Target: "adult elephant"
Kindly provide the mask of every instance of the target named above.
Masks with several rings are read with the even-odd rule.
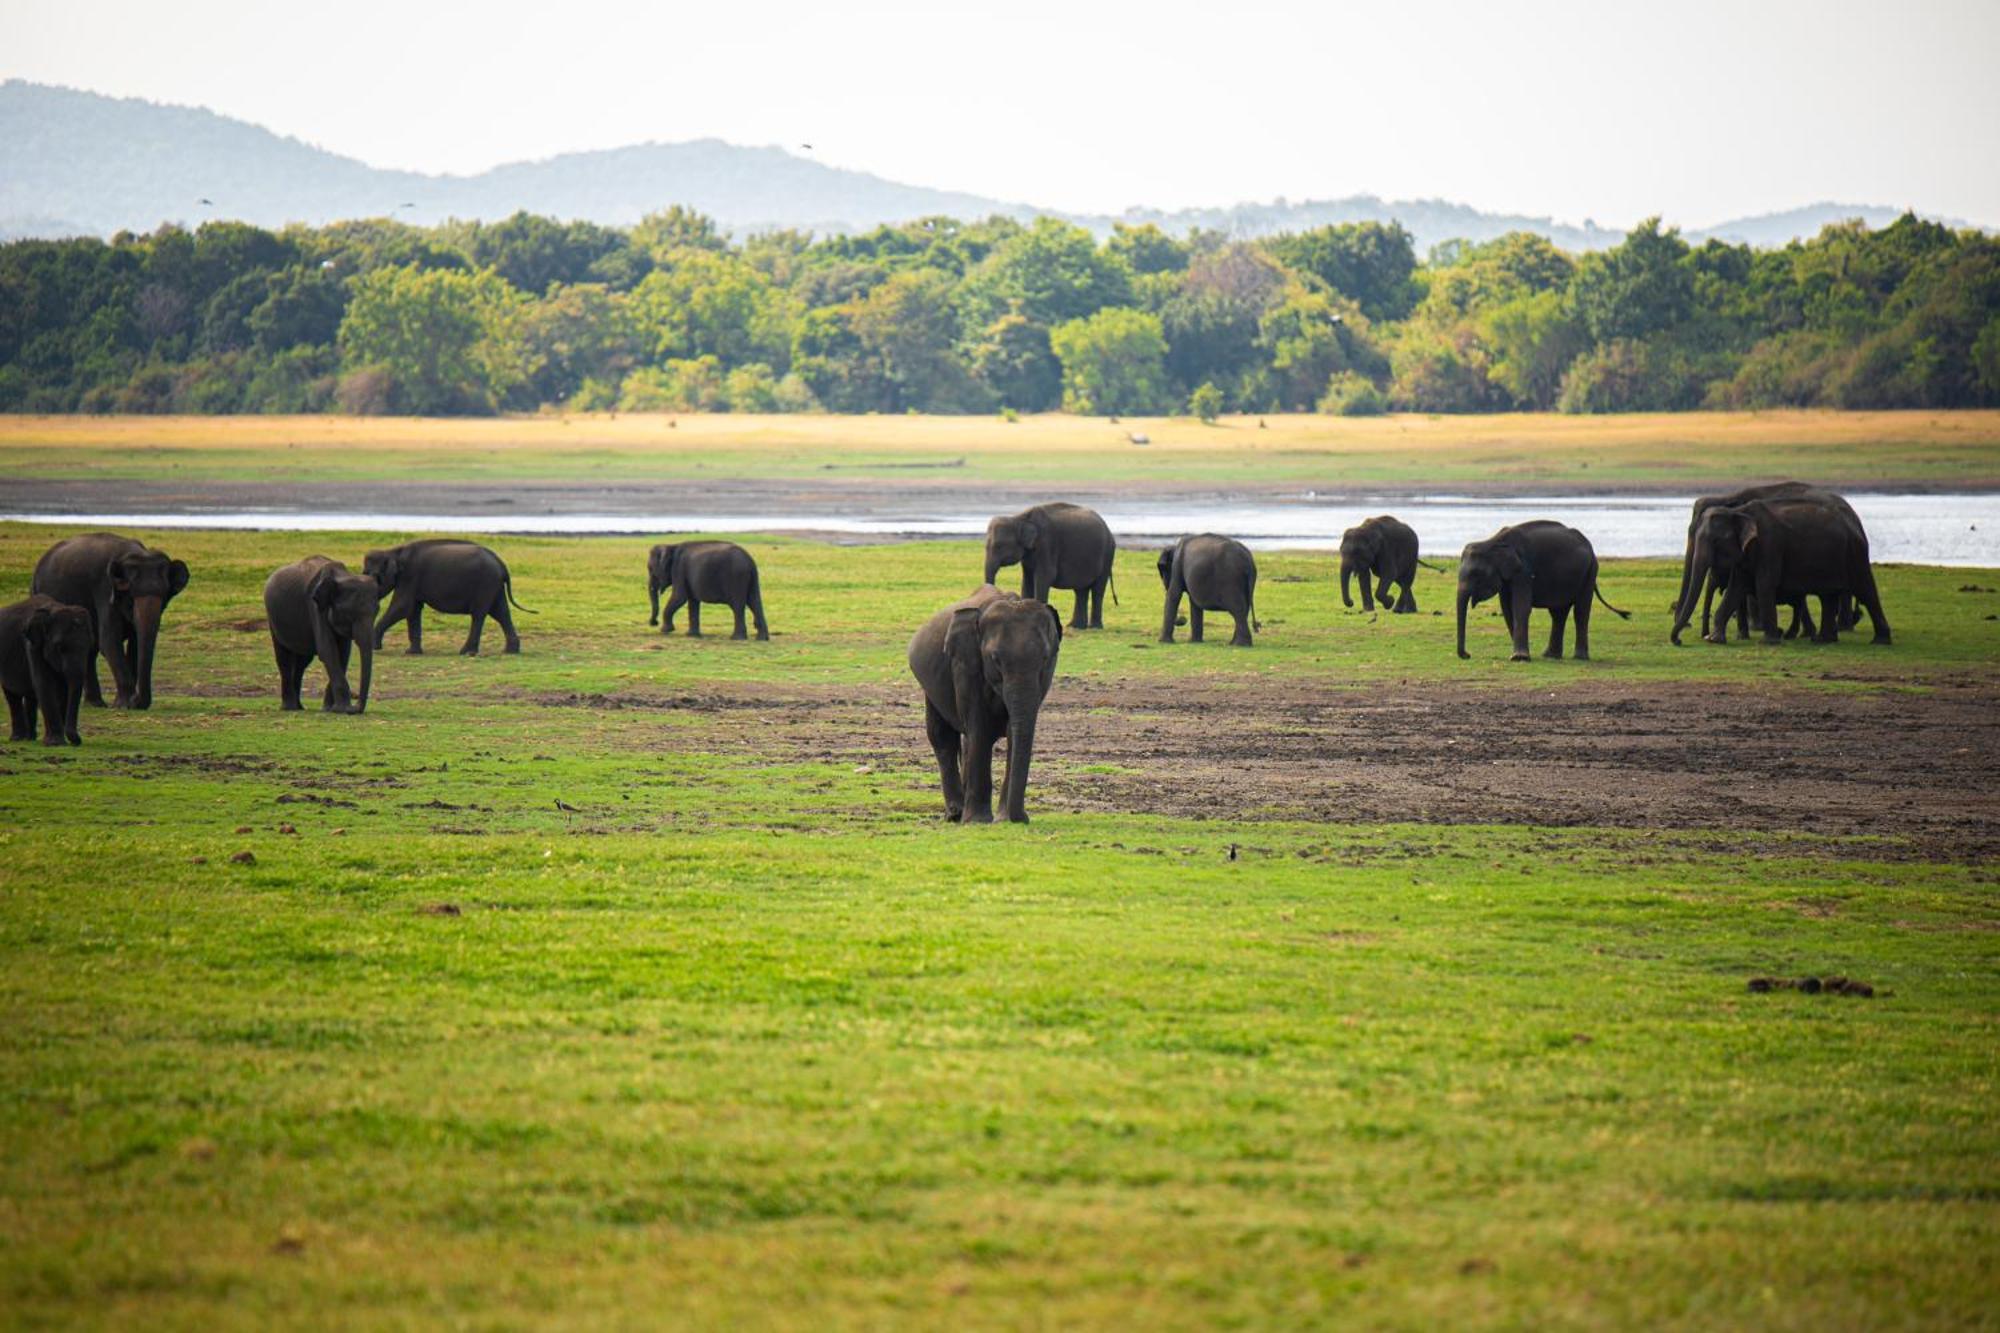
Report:
[[[427,608],[449,614],[470,614],[470,634],[459,652],[464,656],[478,653],[485,621],[490,614],[504,631],[506,653],[518,653],[521,645],[509,612],[509,604],[526,611],[512,596],[510,570],[497,554],[480,544],[457,539],[425,539],[366,553],[363,574],[375,580],[381,592],[394,594],[387,610],[374,627],[374,647],[381,648],[386,631],[399,621],[408,620],[409,655],[422,655],[422,611]]]
[[[938,763],[948,820],[983,824],[993,820],[992,752],[1004,734],[1009,748],[1002,798],[1002,817],[1016,823],[1029,822],[1024,803],[1039,711],[1051,685],[1063,634],[1061,618],[1048,604],[1006,593],[988,584],[930,618],[912,637],[907,660],[924,693],[927,734]]]
[[[1528,624],[1531,609],[1540,608],[1551,612],[1551,634],[1544,657],[1562,658],[1566,625],[1572,613],[1576,621],[1575,659],[1589,660],[1588,629],[1593,597],[1621,618],[1630,619],[1630,613],[1611,605],[1598,590],[1598,562],[1589,539],[1578,530],[1551,520],[1537,520],[1502,528],[1486,540],[1470,543],[1461,552],[1457,596],[1457,655],[1469,659],[1465,643],[1467,608],[1496,595],[1513,643],[1511,661],[1529,661]]]
[[[146,710],[152,702],[153,667],[162,614],[167,604],[187,586],[190,576],[187,564],[131,538],[99,532],[59,541],[40,558],[33,575],[30,592],[88,610],[93,617],[97,653],[102,653],[113,674],[115,707]],[[85,699],[96,706],[105,703],[93,663],[87,674]]]
[[[353,573],[341,562],[315,554],[272,572],[263,590],[267,621],[281,680],[281,707],[287,711],[302,710],[301,691],[304,672],[316,656],[329,677],[322,699],[323,711],[357,714],[365,712],[372,684],[372,657],[376,642],[374,623],[379,607],[380,588],[373,578]],[[360,688],[357,696],[350,689],[346,671],[356,642],[360,647]]]
[[[1418,558],[1418,536],[1408,525],[1390,515],[1380,515],[1346,530],[1342,536],[1339,565],[1343,606],[1353,607],[1349,580],[1358,575],[1363,611],[1373,613],[1376,599],[1395,614],[1415,613],[1418,609],[1413,596],[1414,575],[1418,566],[1438,570]],[[1391,605],[1391,590],[1399,583],[1403,590]],[[1371,590],[1371,583],[1378,582],[1380,588]]]
[[[1188,622],[1191,642],[1203,642],[1203,614],[1207,611],[1223,611],[1233,616],[1235,627],[1231,642],[1233,646],[1252,646],[1251,626],[1262,629],[1253,612],[1257,572],[1253,554],[1239,541],[1214,534],[1185,536],[1161,552],[1156,566],[1165,590],[1165,606],[1159,642],[1171,644],[1183,593],[1189,602]]]
[[[10,715],[12,741],[33,740],[37,710],[42,720],[42,745],[81,745],[78,716],[87,681],[94,675],[95,631],[90,612],[82,607],[65,604],[43,595],[34,595],[0,610],[0,692],[4,692]]]
[[[769,633],[762,602],[759,571],[753,558],[740,545],[725,541],[702,541],[689,543],[665,543],[652,546],[648,559],[648,580],[651,605],[650,625],[661,625],[660,593],[670,591],[662,633],[672,634],[674,615],[684,604],[687,608],[689,636],[700,637],[699,605],[703,602],[727,604],[734,616],[733,640],[746,640],[745,610],[752,612],[759,641],[769,640]]]
[[[1708,578],[1698,581],[1691,579],[1696,553],[1696,532],[1703,516],[1710,508],[1742,505],[1752,501],[1817,497],[1845,511],[1858,526],[1860,521],[1845,498],[1830,490],[1795,480],[1745,487],[1733,492],[1699,497],[1693,503],[1686,541],[1680,587],[1673,608],[1676,619],[1670,640],[1678,646],[1682,629],[1692,615],[1691,599],[1701,596],[1702,638],[1710,637],[1712,604],[1717,593],[1726,591],[1729,572],[1712,567]],[[1814,623],[1802,597],[1789,601],[1794,615],[1784,637],[1816,634]],[[1738,601],[1741,622],[1740,637],[1748,637],[1750,600],[1746,598]],[[1856,622],[1850,609],[1843,607],[1845,628]]]
[[[1093,510],[1070,503],[1058,502],[1033,506],[1017,514],[992,518],[988,525],[985,550],[984,582],[993,584],[1001,567],[1019,563],[1023,566],[1022,596],[1047,602],[1054,588],[1075,590],[1071,629],[1102,628],[1102,604],[1107,590],[1112,590],[1116,543],[1106,522]]]
[[[1755,597],[1765,641],[1779,641],[1775,610],[1779,601],[1817,595],[1822,605],[1816,642],[1834,643],[1846,618],[1846,600],[1851,597],[1867,610],[1874,627],[1874,643],[1892,643],[1891,629],[1883,613],[1870,562],[1867,534],[1850,506],[1836,497],[1811,494],[1709,508],[1697,528],[1691,588],[1720,570],[1727,574],[1727,587],[1711,642],[1726,642],[1728,621],[1746,599]],[[1675,635],[1685,628],[1692,606],[1684,605],[1676,612]]]

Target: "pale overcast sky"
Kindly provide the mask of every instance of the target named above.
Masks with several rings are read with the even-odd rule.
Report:
[[[1653,211],[1690,226],[1822,200],[1909,206],[1995,225],[2000,214],[2000,0],[1680,0],[1676,3],[1473,0],[1185,4],[1031,0],[978,6],[827,0],[676,4],[340,0],[326,5],[238,0],[0,0],[0,75],[211,108],[379,165],[454,173],[576,149],[711,136],[746,144],[813,145],[811,157],[897,179],[1080,212],[1372,193],[1623,225]]]

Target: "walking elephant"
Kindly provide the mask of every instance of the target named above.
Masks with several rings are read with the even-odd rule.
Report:
[[[1093,509],[1059,501],[1031,507],[1018,514],[992,518],[987,528],[984,581],[992,585],[1001,567],[1018,563],[1023,567],[1022,596],[1048,602],[1053,588],[1074,589],[1075,602],[1070,624],[1073,629],[1102,628],[1102,605],[1107,589],[1116,601],[1113,577],[1116,543],[1107,524]]]
[[[689,637],[701,637],[699,609],[701,602],[728,604],[734,616],[733,640],[746,640],[745,609],[753,613],[757,640],[768,641],[769,633],[762,602],[759,571],[753,558],[741,547],[727,540],[653,545],[648,558],[648,585],[652,609],[649,624],[661,625],[660,592],[671,590],[661,633],[672,634],[675,613],[686,605]]]
[[[1630,613],[1611,605],[1598,590],[1598,562],[1588,538],[1578,530],[1550,520],[1538,520],[1502,528],[1486,540],[1470,543],[1462,550],[1457,593],[1457,655],[1469,659],[1465,640],[1467,608],[1496,595],[1512,641],[1512,661],[1529,661],[1528,624],[1531,608],[1547,609],[1551,616],[1551,634],[1544,657],[1562,658],[1566,624],[1573,613],[1576,627],[1575,660],[1589,660],[1589,624],[1593,597],[1622,619],[1630,619]]]
[[[315,554],[274,571],[263,587],[268,626],[281,679],[281,707],[287,711],[302,710],[301,689],[305,671],[316,656],[329,676],[321,702],[324,712],[363,714],[370,696],[376,621],[381,590],[373,578],[352,573],[343,563]],[[350,690],[347,674],[352,648],[360,646],[360,686],[358,696]]]
[[[1373,613],[1377,599],[1395,614],[1406,614],[1418,611],[1413,594],[1414,575],[1418,566],[1438,570],[1418,558],[1418,536],[1408,525],[1392,516],[1382,514],[1345,531],[1341,540],[1339,566],[1343,606],[1351,608],[1350,579],[1359,576],[1363,611]],[[1391,588],[1399,583],[1403,591],[1391,605]],[[1379,589],[1370,589],[1373,582],[1379,582]]]
[[[5,694],[11,721],[10,740],[34,740],[37,711],[42,721],[41,743],[46,746],[80,745],[79,713],[87,682],[93,677],[96,634],[90,611],[37,594],[0,609],[0,691]]]
[[[1220,610],[1233,616],[1235,627],[1231,642],[1233,646],[1253,646],[1251,627],[1261,630],[1261,623],[1256,621],[1254,606],[1257,571],[1253,555],[1240,541],[1213,534],[1187,536],[1162,551],[1156,564],[1166,595],[1160,642],[1171,644],[1183,593],[1188,597],[1190,642],[1203,642],[1203,612]]]
[[[1710,575],[1703,581],[1694,581],[1691,577],[1695,562],[1697,529],[1704,514],[1711,508],[1740,505],[1751,501],[1817,497],[1845,511],[1858,526],[1860,521],[1844,497],[1828,490],[1795,480],[1745,487],[1730,493],[1698,497],[1693,503],[1686,541],[1680,587],[1674,603],[1675,625],[1669,637],[1678,646],[1681,632],[1692,615],[1691,598],[1700,595],[1702,613],[1701,636],[1710,638],[1712,604],[1717,592],[1726,592],[1730,572],[1711,565]],[[1794,616],[1783,637],[1814,636],[1817,631],[1803,596],[1788,600]],[[1751,597],[1738,600],[1739,637],[1749,637]],[[1850,628],[1857,622],[1852,605],[1842,604],[1842,628]]]
[[[460,654],[478,654],[485,621],[489,615],[497,621],[505,637],[505,652],[518,653],[521,646],[508,607],[530,610],[513,600],[510,571],[497,554],[478,543],[456,539],[423,539],[392,548],[366,553],[363,574],[375,580],[381,592],[393,594],[389,607],[374,627],[374,647],[380,650],[386,631],[399,621],[408,620],[409,655],[422,655],[422,612],[427,608],[449,614],[470,614],[471,630]]]
[[[983,824],[993,820],[992,754],[997,741],[1004,736],[1008,746],[1002,801],[1002,817],[1015,823],[1028,823],[1024,803],[1039,711],[1051,685],[1063,634],[1061,617],[1045,603],[1007,593],[988,584],[930,618],[914,635],[908,650],[908,663],[924,694],[927,735],[938,762],[948,820]]]
[[[150,708],[155,651],[164,607],[189,584],[189,566],[135,540],[106,532],[59,541],[40,558],[33,575],[30,591],[91,612],[97,648],[111,668],[115,690],[113,707],[143,710]],[[86,676],[86,701],[101,706],[104,701],[93,662]]]
[[[1882,609],[1870,561],[1867,535],[1850,505],[1823,492],[1708,508],[1697,527],[1689,588],[1697,587],[1719,570],[1727,574],[1727,587],[1710,642],[1726,643],[1728,621],[1748,598],[1756,598],[1758,620],[1766,642],[1778,642],[1777,603],[1817,595],[1822,607],[1816,642],[1834,643],[1844,623],[1850,623],[1846,603],[1850,597],[1866,609],[1874,628],[1873,643],[1891,644],[1893,635]],[[1692,612],[1691,598],[1676,611],[1674,636],[1684,628]]]

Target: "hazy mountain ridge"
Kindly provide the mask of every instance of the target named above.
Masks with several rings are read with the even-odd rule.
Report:
[[[1420,253],[1447,239],[1485,240],[1515,230],[1540,233],[1570,251],[1605,248],[1623,239],[1623,230],[1521,215],[1495,214],[1443,200],[1385,200],[1372,196],[1172,210],[1135,208],[1118,215],[1071,215],[968,193],[913,186],[819,163],[775,147],[742,147],[711,139],[574,152],[458,177],[382,169],[210,111],[9,80],[0,84],[0,239],[102,233],[228,217],[270,226],[381,215],[430,224],[451,217],[495,220],[518,210],[624,226],[676,202],[697,209],[739,235],[782,226],[819,232],[853,231],[928,215],[1067,217],[1103,234],[1116,222],[1155,223],[1175,234],[1196,226],[1248,237],[1354,221],[1399,221],[1413,233]],[[1903,209],[1823,203],[1686,231],[1692,241],[1712,236],[1766,247],[1813,234],[1828,222],[1857,217],[1879,226]]]

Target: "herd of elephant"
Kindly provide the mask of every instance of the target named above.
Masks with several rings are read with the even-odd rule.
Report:
[[[907,659],[925,697],[927,733],[937,759],[948,817],[965,823],[993,820],[992,756],[1000,739],[1009,741],[1000,816],[1025,823],[1025,791],[1038,712],[1052,682],[1065,626],[1048,600],[1057,588],[1074,592],[1070,629],[1102,629],[1104,597],[1112,594],[1116,542],[1103,517],[1083,506],[1053,502],[990,521],[982,585],[917,629]],[[114,676],[114,707],[147,709],[162,611],[190,580],[187,564],[130,538],[100,532],[59,541],[35,565],[30,597],[0,609],[0,675],[16,740],[33,739],[39,709],[43,745],[80,744],[79,705],[104,703],[94,660],[103,655]],[[1786,638],[1804,634],[1826,643],[1868,614],[1877,644],[1890,642],[1860,518],[1844,498],[1823,488],[1788,481],[1698,499],[1692,510],[1670,637],[1677,645],[1699,602],[1706,639],[1724,643],[1731,620],[1777,641],[1779,606],[1794,612]],[[327,671],[323,710],[359,714],[370,697],[374,653],[391,627],[405,622],[411,654],[421,654],[424,610],[472,617],[462,654],[478,654],[487,618],[497,621],[509,653],[519,652],[511,574],[498,554],[470,540],[427,539],[366,553],[361,574],[326,556],[311,555],[272,572],[263,591],[284,710],[300,710],[304,672],[316,658]],[[1457,653],[1464,659],[1467,608],[1497,597],[1517,661],[1529,659],[1528,620],[1534,608],[1550,614],[1549,657],[1561,657],[1572,618],[1575,658],[1587,660],[1593,600],[1628,619],[1598,591],[1598,560],[1586,535],[1556,521],[1511,525],[1462,549],[1457,577]],[[736,638],[769,637],[756,562],[734,542],[704,541],[655,545],[647,557],[650,620],[668,634],[684,606],[689,634],[699,636],[701,604],[728,606]],[[1252,551],[1234,538],[1202,533],[1182,538],[1160,552],[1156,567],[1165,593],[1159,640],[1170,643],[1180,623],[1201,642],[1206,612],[1231,616],[1234,646],[1253,643],[1257,570]],[[1357,579],[1364,612],[1414,613],[1418,555],[1418,536],[1406,523],[1384,514],[1344,533],[1338,567],[1345,606]],[[1022,566],[1021,595],[994,586],[1000,569]],[[359,643],[359,689],[350,689],[347,668]],[[1817,627],[1805,603],[1820,601]]]

